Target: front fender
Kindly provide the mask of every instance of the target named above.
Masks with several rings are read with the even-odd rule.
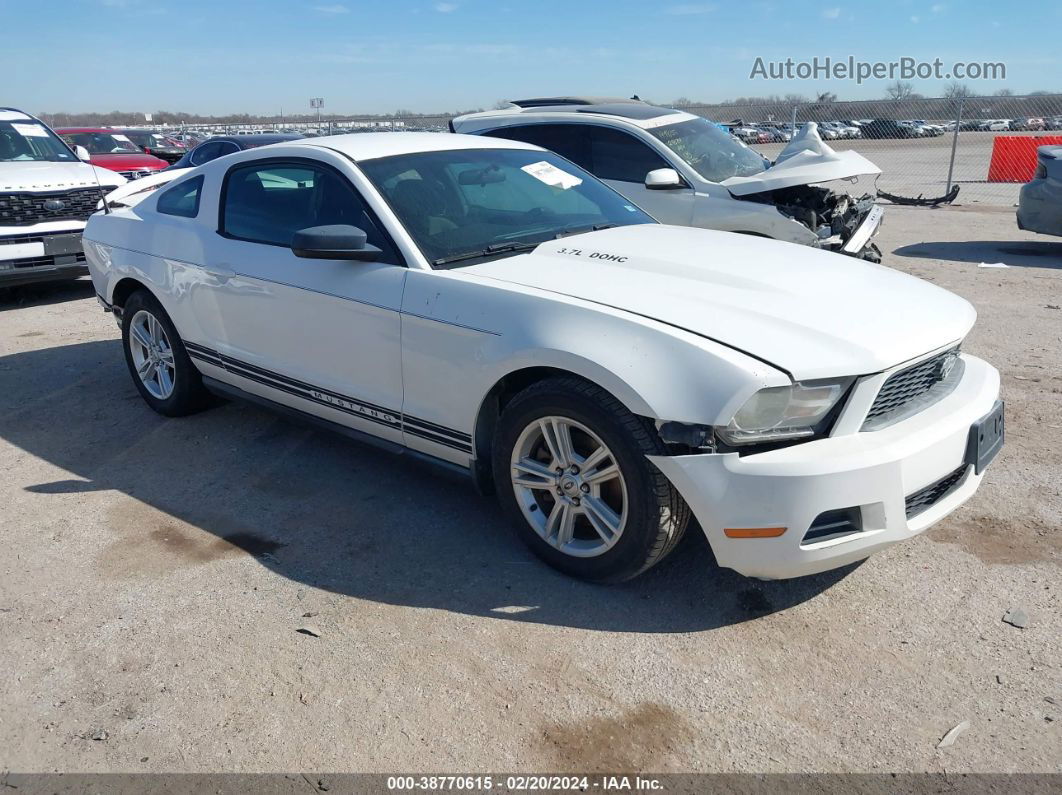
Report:
[[[790,384],[787,374],[746,354],[681,329],[623,311],[527,287],[453,272],[409,271],[403,303],[402,337],[406,412],[445,426],[472,433],[482,402],[500,380],[523,369],[547,367],[575,374],[608,390],[632,412],[649,418],[699,424],[725,424],[752,394],[763,387]]]

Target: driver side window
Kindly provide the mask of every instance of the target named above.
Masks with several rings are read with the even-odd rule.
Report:
[[[330,168],[310,162],[255,161],[250,164],[229,169],[222,191],[222,213],[219,231],[226,237],[262,244],[289,247],[296,232],[305,228],[330,225],[351,225],[366,232],[368,243],[383,250],[378,261],[399,264],[400,260],[388,237],[382,232],[371,212],[347,179]]]
[[[601,126],[594,125],[589,128],[590,147],[594,166],[593,172],[599,179],[638,183],[643,183],[647,174],[651,171],[671,167],[667,162],[644,142],[625,132]]]

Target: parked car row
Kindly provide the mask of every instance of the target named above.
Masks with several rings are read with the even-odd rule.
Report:
[[[87,150],[92,164],[115,171],[127,179],[134,180],[160,171],[169,165],[168,161],[147,153],[122,131],[108,128],[60,128],[55,131],[72,147],[80,146]]]

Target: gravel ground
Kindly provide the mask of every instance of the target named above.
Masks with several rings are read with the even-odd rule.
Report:
[[[450,475],[301,427],[254,408],[230,404],[191,418],[168,421],[148,411],[128,379],[113,321],[97,309],[89,283],[19,290],[0,305],[0,611],[0,771],[602,771],[1062,771],[1062,583],[1062,373],[1062,243],[1016,231],[1012,212],[889,208],[879,240],[888,264],[934,281],[972,300],[981,316],[966,348],[1000,367],[1008,410],[1008,444],[969,504],[931,531],[853,568],[795,581],[757,583],[716,567],[702,535],[691,533],[669,561],[626,586],[597,587],[566,579],[533,560],[506,528],[496,505]],[[939,739],[963,720],[970,726],[950,747],[937,749]],[[1023,630],[1001,620],[1014,607],[1029,615]],[[1009,263],[1010,269],[979,269],[981,261]]]

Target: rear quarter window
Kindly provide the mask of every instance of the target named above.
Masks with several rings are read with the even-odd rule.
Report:
[[[205,178],[201,175],[189,180],[183,181],[178,184],[168,188],[160,194],[155,209],[160,213],[190,218],[196,217],[199,210],[201,192]]]

